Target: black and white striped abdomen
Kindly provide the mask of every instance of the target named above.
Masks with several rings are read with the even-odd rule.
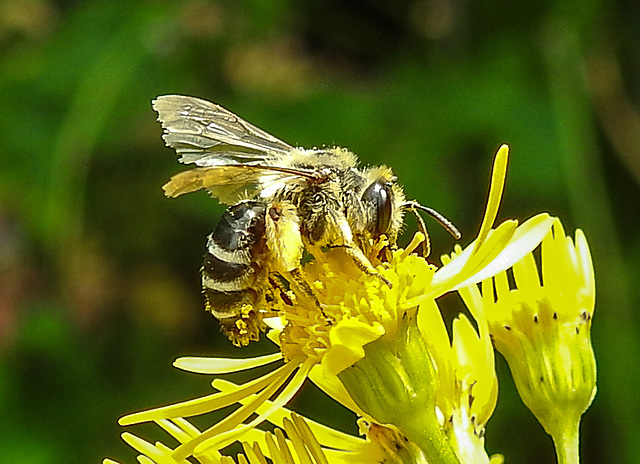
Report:
[[[265,241],[265,217],[267,206],[263,203],[255,201],[244,201],[228,208],[213,232],[208,236],[202,272],[202,282],[208,310],[220,320],[238,316],[243,305],[254,305],[261,297],[260,283],[266,279],[266,273],[260,264],[260,256],[266,252]]]

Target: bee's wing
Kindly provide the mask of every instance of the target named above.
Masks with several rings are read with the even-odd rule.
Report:
[[[285,185],[301,182],[306,178],[315,176],[312,171],[308,171],[286,168],[249,165],[245,164],[232,164],[226,165],[196,168],[176,174],[162,187],[167,197],[174,197],[199,190],[204,188],[222,203],[227,204],[234,204],[243,199],[252,198],[260,194],[266,196]]]
[[[238,164],[262,164],[275,158],[279,155],[291,151],[293,147],[258,128],[218,105],[198,98],[178,95],[164,95],[151,102],[164,129],[163,138],[167,146],[173,148],[181,156],[179,161],[186,164],[194,163],[198,166],[214,166]]]

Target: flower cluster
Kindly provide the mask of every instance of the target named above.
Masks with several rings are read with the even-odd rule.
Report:
[[[499,396],[494,360],[494,347],[506,357],[522,399],[554,440],[561,462],[578,462],[578,421],[595,396],[595,362],[589,336],[594,306],[594,281],[591,260],[584,235],[578,230],[575,244],[564,233],[559,220],[542,213],[521,224],[511,219],[495,225],[506,174],[508,148],[502,145],[495,158],[488,203],[477,238],[464,249],[458,246],[436,266],[414,252],[426,238],[418,233],[407,248],[393,251],[384,263],[376,259],[385,243],[374,244],[370,258],[390,286],[358,269],[342,249],[331,249],[306,265],[304,270],[322,306],[303,301],[278,306],[277,316],[265,320],[269,338],[279,349],[272,355],[246,359],[180,358],[174,365],[188,371],[217,375],[264,366],[274,366],[269,372],[239,386],[217,378],[213,383],[214,393],[177,404],[129,415],[119,419],[122,426],[153,420],[176,440],[177,445],[153,444],[126,432],[122,438],[140,453],[139,461],[144,463],[235,462],[223,452],[233,442],[241,442],[243,451],[234,459],[239,463],[293,463],[388,462],[411,463],[502,463],[501,455],[489,456],[484,447],[485,431]],[[362,437],[354,437],[328,428],[285,409],[287,404],[307,379],[312,380],[323,392],[360,416],[358,423]],[[459,314],[448,331],[438,305],[442,295],[458,292],[468,309],[468,315]],[[221,410],[226,415],[205,430],[199,430],[189,418]],[[542,245],[541,277],[532,252]],[[260,427],[266,421],[276,426],[272,432]]]

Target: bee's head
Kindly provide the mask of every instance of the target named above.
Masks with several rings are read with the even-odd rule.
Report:
[[[361,200],[365,210],[366,221],[365,228],[366,232],[376,239],[385,234],[393,244],[403,224],[404,211],[408,210],[413,213],[416,217],[420,231],[425,235],[425,255],[429,254],[428,232],[424,221],[417,211],[426,212],[434,218],[456,239],[460,239],[460,233],[450,221],[433,209],[422,205],[414,200],[406,200],[401,187],[396,183],[396,179],[389,168],[383,167],[370,169],[365,176],[368,180],[368,184],[363,191]]]

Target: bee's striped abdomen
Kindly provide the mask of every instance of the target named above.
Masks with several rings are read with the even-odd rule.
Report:
[[[202,281],[208,309],[218,320],[234,319],[241,315],[241,310],[248,305],[254,306],[261,297],[260,283],[267,278],[258,258],[266,251],[264,238],[266,204],[254,201],[244,201],[228,208],[213,232],[207,239],[207,247],[202,270]],[[223,322],[223,330],[227,330]]]

